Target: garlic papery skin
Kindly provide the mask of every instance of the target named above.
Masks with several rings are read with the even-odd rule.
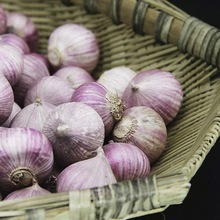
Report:
[[[113,93],[117,93],[119,97],[122,97],[123,94],[130,81],[137,73],[128,67],[124,66],[118,66],[105,71],[104,71],[98,79],[97,82],[103,85],[109,92]]]
[[[152,109],[144,106],[136,106],[125,110],[123,116],[119,122],[117,122],[113,130],[113,140],[116,142],[123,142],[132,144],[136,146],[142,150],[148,157],[151,163],[160,157],[164,150],[166,145],[167,135],[167,131],[166,126],[163,120],[159,114]]]
[[[4,75],[9,82],[11,86],[15,85],[20,78],[22,74],[23,70],[24,63],[23,60],[23,55],[14,47],[10,45],[4,43],[0,43],[0,64],[1,62],[0,69],[0,73]]]
[[[94,70],[98,62],[99,56],[99,49],[96,37],[92,31],[81,25],[76,24],[72,24],[68,23],[70,24],[65,24],[58,27],[52,32],[49,38],[48,43],[48,58],[51,64],[56,67],[67,66],[73,66],[80,67],[84,69],[90,73]]]
[[[39,196],[43,195],[52,194],[49,191],[43,188],[36,183],[31,186],[21,189],[16,190],[7,195],[4,199],[4,201],[9,200],[20,199],[27,198],[35,196]]]
[[[7,20],[6,13],[2,7],[0,5],[0,35],[4,34],[6,31],[7,24]]]
[[[1,132],[10,128],[6,127],[0,126],[0,132]]]
[[[165,121],[166,125],[172,121],[176,116],[180,109],[183,98],[183,92],[180,84],[173,74],[162,70],[156,69],[154,70],[149,70],[138,73],[130,82],[125,91],[123,97],[123,99],[127,108],[134,106],[146,106],[151,108],[155,110]]]
[[[13,104],[11,113],[9,117],[1,126],[8,127],[10,127],[10,124],[12,120],[17,114],[17,113],[21,111],[21,107],[15,102]]]
[[[39,131],[42,131],[42,128],[45,121],[48,115],[56,106],[52,104],[44,102],[41,102],[41,100],[36,99],[35,102],[22,108],[20,112],[14,117],[10,124],[10,127],[27,127],[35,129]]]
[[[0,140],[1,138],[0,147],[0,188],[2,192],[8,193],[14,190],[30,186],[37,182],[42,183],[48,176],[51,172],[53,166],[54,160],[52,148],[51,144],[47,138],[40,132],[34,129],[28,128],[10,128],[0,133]]]
[[[61,68],[52,75],[60,77],[63,79],[70,83],[70,84],[74,90],[84,83],[93,82],[95,81],[91,75],[85,70],[79,67],[69,66],[65,67],[63,67]]]
[[[51,66],[48,59],[46,55],[39,53],[33,52],[30,54],[38,60],[36,61],[42,61],[45,65],[47,68],[50,74],[51,69]]]
[[[35,24],[34,23],[31,19],[31,18],[26,16],[26,15],[16,12],[8,12],[7,15],[7,33],[12,33],[17,35],[23,39],[24,39],[27,44],[29,47],[31,52],[35,52],[37,50],[38,44],[38,31]]]
[[[24,106],[26,106],[36,101],[36,99],[40,99],[42,102],[46,102],[57,106],[58,105],[65,103],[70,101],[73,91],[70,84],[64,80],[59,77],[55,76],[45,76],[39,80],[27,90],[26,95],[24,101]]]
[[[4,76],[5,75],[0,74],[0,125],[2,125],[9,117],[11,113],[13,108],[14,98],[13,91],[11,86],[8,81]]]
[[[15,101],[22,107],[23,107],[25,95],[26,95],[28,89],[38,81],[44,77],[49,76],[50,76],[50,74],[47,67],[43,61],[42,62],[42,58],[36,56],[35,53],[28,53],[30,54],[26,54],[23,56],[24,64],[23,72],[21,77],[18,81],[13,87],[14,94],[15,98]]]
[[[125,143],[111,143],[104,145],[103,148],[105,155],[108,160],[112,170],[118,182],[123,181],[136,179],[148,176],[150,173],[150,169],[151,169],[149,160],[145,153],[137,147],[131,144]]]
[[[20,37],[14,34],[2,34],[4,35],[0,35],[0,42],[3,43],[8,44],[14,47],[22,54],[26,54],[30,53],[30,50],[26,42]]]
[[[71,101],[84,103],[88,105],[97,111],[97,112],[101,117],[104,123],[105,127],[105,136],[107,136],[111,131],[116,121],[120,120],[122,116],[124,111],[124,107],[123,103],[121,99],[117,94],[109,93],[105,87],[100,84],[96,82],[92,82],[88,83],[85,83],[78,87],[74,92],[71,98]]]
[[[97,154],[95,151],[99,148],[103,146],[104,140],[104,124],[101,118],[97,112],[91,107],[83,103],[77,102],[68,102],[60,105],[50,112],[43,126],[42,131],[52,144],[54,153],[56,160],[60,167],[65,167],[75,162],[93,157]]]
[[[78,162],[74,163],[75,164],[70,165],[62,171],[59,175],[57,179],[57,192],[68,192],[74,190],[88,189],[90,188],[106,186],[106,185],[113,184],[117,182],[109,164],[104,154],[101,150],[99,150],[96,156],[92,158]]]

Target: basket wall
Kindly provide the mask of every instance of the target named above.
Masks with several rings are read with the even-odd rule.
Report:
[[[113,24],[112,19],[102,13],[90,14],[81,6],[71,4],[67,5],[58,0],[43,1],[39,0],[30,1],[26,0],[2,0],[1,3],[5,10],[21,12],[31,17],[36,24],[40,34],[39,52],[46,54],[48,37],[56,27],[65,23],[74,23],[83,24],[94,32],[97,37],[101,52],[101,56],[97,67],[92,76],[98,78],[103,71],[123,64],[138,72],[142,70],[157,68],[172,72],[182,85],[184,96],[183,103],[179,113],[175,119],[168,127],[168,139],[165,151],[159,160],[153,164],[151,177],[143,180],[131,181],[113,186],[77,192],[66,193],[45,198],[23,200],[19,203],[13,201],[0,203],[0,216],[9,219],[24,219],[28,216],[32,219],[69,219],[74,215],[74,219],[122,219],[139,216],[161,211],[170,205],[181,203],[188,194],[190,180],[196,173],[208,153],[219,136],[220,132],[219,90],[220,86],[219,72],[218,68],[188,53],[181,52],[177,46],[171,43],[161,43],[151,34],[143,35],[135,33],[127,24]],[[178,11],[182,20],[188,16]],[[163,10],[152,5],[152,8],[157,11]]]

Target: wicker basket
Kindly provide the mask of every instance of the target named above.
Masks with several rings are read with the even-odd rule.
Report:
[[[39,52],[46,53],[48,37],[53,29],[62,24],[72,22],[82,24],[91,29],[97,36],[101,51],[101,57],[98,65],[94,73],[94,77],[98,78],[103,71],[116,66],[125,65],[137,71],[155,68],[163,69],[171,72],[177,77],[181,84],[184,92],[184,98],[182,106],[178,115],[168,127],[168,139],[166,149],[160,159],[153,165],[151,175],[147,178],[115,184],[104,187],[66,193],[55,193],[50,195],[25,199],[18,201],[10,201],[0,202],[0,218],[13,220],[28,219],[34,220],[49,219],[80,219],[84,220],[95,219],[105,220],[114,219],[128,219],[134,217],[142,216],[162,211],[172,204],[181,204],[190,189],[190,180],[196,173],[219,136],[220,132],[220,108],[219,104],[220,90],[220,79],[218,74],[220,65],[220,32],[215,28],[185,13],[165,0],[69,0],[65,1],[57,0],[0,0],[5,10],[21,12],[31,17],[36,24],[40,34]]]

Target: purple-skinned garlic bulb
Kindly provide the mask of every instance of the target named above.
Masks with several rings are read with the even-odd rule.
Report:
[[[35,24],[30,17],[18,12],[7,12],[7,33],[12,33],[17,35],[23,39],[25,40],[29,47],[31,52],[35,52],[37,50],[38,44],[38,32],[37,28]]]
[[[14,117],[21,111],[21,107],[15,102],[13,104],[11,113],[7,120],[0,126],[9,127],[10,127],[10,124]]]
[[[9,117],[11,113],[13,108],[14,98],[13,91],[11,86],[7,79],[3,76],[5,75],[0,74],[0,110],[1,108],[0,115],[0,124],[2,127],[2,124],[6,122],[6,121]]]
[[[27,187],[37,183],[41,184],[48,176],[50,174],[53,167],[54,160],[52,146],[48,139],[40,132],[34,129],[28,128],[9,128],[4,131],[0,132],[0,140],[1,138],[0,147],[0,190],[5,193],[9,193],[17,189]]]
[[[169,72],[157,69],[152,70],[143,71],[137,74],[130,82],[125,91],[123,95],[123,99],[127,108],[135,106],[146,106],[151,108],[155,110],[164,120],[166,124],[170,123],[176,116],[180,109],[183,98],[183,93],[182,88],[179,82],[174,75]]]
[[[105,155],[108,160],[112,170],[118,182],[121,181],[131,180],[140,178],[148,176],[150,173],[150,162],[148,158],[144,152],[137,147],[131,144],[125,143],[109,143],[105,145],[104,144],[103,148]]]
[[[77,102],[68,102],[70,103],[65,103],[58,106],[50,112],[43,126],[42,132],[49,140],[52,144],[55,157],[57,162],[59,166],[63,168],[73,163],[93,157],[96,155],[96,150],[103,146],[104,140],[104,124],[101,118],[97,112],[91,107],[83,103]]]
[[[96,37],[93,32],[89,29],[81,25],[68,23],[60,26],[55,29],[51,34],[48,41],[48,58],[51,64],[56,67],[69,66],[75,66],[80,67],[84,69],[90,73],[94,70],[98,62],[99,58],[99,48]]]
[[[63,67],[61,68],[52,75],[60,77],[63,79],[70,83],[70,84],[74,90],[84,83],[93,82],[95,81],[91,75],[85,70],[79,67],[69,66],[65,67]]]
[[[2,43],[0,41],[0,64],[1,62],[0,69],[0,73],[4,75],[9,82],[11,86],[13,86],[17,83],[21,76],[23,71],[24,64],[23,59],[23,55],[14,47],[8,44]]]
[[[26,106],[19,111],[13,119],[10,124],[10,127],[27,127],[35,129],[39,131],[42,131],[42,128],[45,121],[48,115],[56,106],[52,104],[44,102],[43,103],[40,99],[36,99],[35,102]]]
[[[123,142],[132,144],[136,146],[142,150],[148,157],[151,163],[160,157],[164,150],[166,145],[167,135],[167,129],[163,119],[157,112],[150,108],[143,106],[136,106],[125,110],[123,116],[120,121],[116,123],[112,133],[114,142]]]
[[[123,114],[124,110],[124,106],[122,101],[120,97],[115,93],[108,92],[108,90],[102,85],[96,82],[91,82],[89,83],[85,83],[78,87],[74,92],[71,98],[71,101],[77,102],[81,102],[86,104],[93,108],[101,117],[104,123],[105,127],[105,136],[108,136],[112,130],[113,127],[116,122],[120,120]]]
[[[57,192],[68,192],[74,190],[88,189],[90,188],[106,186],[107,185],[116,183],[117,181],[112,171],[107,159],[104,154],[102,149],[98,149],[97,151],[97,155],[95,157],[72,164],[65,168],[59,175],[57,179]]]
[[[10,33],[6,34],[0,35],[0,42],[3,43],[8,44],[14,47],[18,50],[19,50],[21,54],[26,54],[30,53],[30,50],[26,42],[20,37],[14,34],[11,34]]]
[[[36,183],[31,186],[16,190],[7,195],[4,199],[4,201],[8,200],[21,199],[37,196],[47,195],[48,194],[52,194],[47,190],[45,189],[40,186],[38,186],[40,185]]]
[[[113,93],[117,93],[119,97],[122,97],[123,93],[124,93],[125,89],[129,83],[131,79],[135,76],[136,76],[136,72],[129,68],[130,67],[122,66],[117,66],[119,67],[114,67],[108,70],[104,71],[98,79],[97,82],[103,85],[109,92]]]
[[[27,90],[24,101],[24,106],[26,106],[36,101],[36,99],[40,100],[40,102],[46,102],[57,106],[58,105],[65,103],[70,102],[71,97],[73,92],[73,90],[70,84],[63,79],[59,77],[55,76],[45,76],[39,80]]]
[[[28,89],[29,89],[38,81],[44,77],[49,76],[50,76],[48,69],[45,63],[43,62],[41,57],[35,55],[37,54],[33,53],[28,53],[30,54],[26,54],[23,56],[24,64],[23,72],[20,78],[17,83],[13,86],[14,96],[15,96],[15,100],[22,108],[23,106],[25,97]]]

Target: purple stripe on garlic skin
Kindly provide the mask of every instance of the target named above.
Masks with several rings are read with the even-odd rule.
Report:
[[[20,199],[27,198],[35,196],[39,196],[43,195],[52,194],[49,191],[43,188],[36,183],[33,185],[22,189],[16,190],[7,195],[4,199],[4,201],[9,200]]]
[[[9,117],[1,126],[8,127],[10,127],[10,124],[13,118],[21,111],[21,107],[15,102],[13,104],[12,111]]]
[[[6,34],[0,35],[0,43],[4,43],[10,45],[14,47],[22,54],[26,54],[30,53],[30,50],[26,42],[20,37],[14,34],[11,34],[10,33]]]
[[[101,118],[97,112],[92,108],[84,103],[76,102],[68,102],[60,105],[50,112],[44,124],[42,131],[52,144],[55,157],[57,162],[61,167],[65,167],[75,162],[93,157],[97,154],[95,151],[103,145],[104,141],[104,124]]]
[[[23,55],[14,47],[10,45],[4,43],[0,43],[0,63],[1,63],[0,68],[0,72],[4,75],[11,85],[11,86],[15,85],[20,78],[22,74],[24,65],[23,59]]]
[[[90,188],[106,186],[106,185],[113,184],[117,182],[109,164],[107,159],[104,154],[102,149],[98,149],[97,154],[95,157],[72,164],[65,168],[59,175],[57,179],[57,192],[68,192],[73,190],[88,189]]]
[[[48,58],[51,64],[56,67],[67,66],[76,66],[80,67],[84,69],[90,73],[94,70],[98,62],[99,56],[99,49],[97,41],[95,36],[90,30],[85,27],[81,25],[75,24],[65,24],[56,28],[51,34],[49,38],[48,45]]]
[[[39,131],[42,131],[42,128],[45,121],[48,115],[56,106],[52,104],[44,102],[39,101],[41,100],[36,99],[34,103],[28,105],[21,109],[18,113],[13,119],[10,124],[10,127],[27,127],[35,129]]]
[[[117,96],[117,94],[110,93],[104,86],[96,82],[91,82],[89,83],[85,83],[78,87],[74,92],[71,98],[71,101],[77,102],[81,102],[86,104],[93,108],[101,117],[104,123],[105,127],[105,136],[109,135],[116,121],[120,120],[123,114],[124,110],[124,106],[122,101],[120,97]]]
[[[164,120],[166,124],[170,123],[176,116],[180,109],[183,98],[183,92],[180,84],[176,78],[171,73],[160,70],[154,69],[156,70],[150,70],[141,72],[136,75],[130,82],[125,91],[123,95],[123,99],[127,108],[134,106],[145,106],[149,107],[153,109],[158,113],[159,113]]]
[[[128,67],[124,66],[118,66],[120,67],[115,67],[108,70],[104,71],[97,81],[99,83],[103,85],[109,92],[113,93],[117,93],[119,97],[122,97],[123,93],[124,93],[125,89],[128,85],[131,80],[137,73]]]
[[[46,102],[57,106],[58,105],[65,103],[70,102],[70,101],[73,91],[70,84],[64,80],[59,77],[55,76],[45,76],[36,82],[36,84],[32,85],[28,90],[26,94],[24,102],[24,106],[26,106],[30,104],[35,102],[36,99],[40,99],[42,102]]]
[[[74,90],[84,83],[93,82],[95,81],[91,75],[85,70],[79,67],[70,66],[64,67],[61,68],[52,75],[60,77],[70,83],[72,87]]]
[[[8,81],[4,76],[5,75],[0,74],[0,125],[2,125],[9,117],[11,113],[13,108],[14,98],[13,91],[11,86]]]
[[[50,173],[52,169],[54,161],[52,147],[50,143],[46,137],[40,132],[34,129],[28,128],[10,128],[0,133],[0,140],[1,138],[0,147],[0,189],[4,192],[10,192],[16,189],[26,187],[31,185],[37,182],[42,183],[47,177]]]
[[[23,58],[24,58],[24,67],[23,72],[21,77],[18,81],[13,87],[14,94],[15,96],[15,100],[19,105],[23,107],[23,104],[24,100],[27,90],[31,88],[31,86],[44,77],[49,76],[50,76],[50,74],[47,67],[43,61],[42,62],[42,58],[38,56],[34,53],[28,53],[30,54],[25,54]]]
[[[141,150],[137,147],[131,144],[125,143],[118,143],[114,142],[116,143],[110,143],[103,146],[103,148],[105,155],[108,160],[112,170],[118,182],[121,181],[131,180],[140,178],[148,176],[150,173],[150,162],[148,158],[142,150]]]
[[[140,148],[148,157],[151,163],[160,157],[163,152],[165,148],[167,137],[167,130],[164,121],[158,113],[152,109],[144,106],[136,106],[125,110],[124,114],[121,120],[117,122],[113,130],[113,140],[116,142],[123,142],[132,144]]]

